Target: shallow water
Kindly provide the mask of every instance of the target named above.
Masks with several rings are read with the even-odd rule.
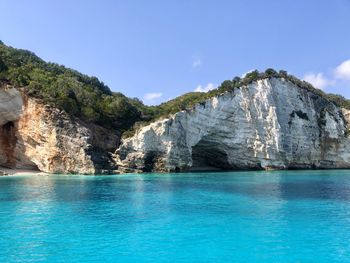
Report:
[[[338,171],[289,171],[210,173],[182,174],[154,174],[93,177],[94,176],[17,176],[0,178],[0,262],[350,262],[350,170]]]

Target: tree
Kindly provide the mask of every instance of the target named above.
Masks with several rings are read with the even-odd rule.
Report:
[[[236,83],[240,83],[241,82],[241,78],[237,76],[233,78],[232,82]]]
[[[6,71],[8,69],[6,65],[0,57],[0,72]]]
[[[267,69],[266,69],[265,73],[266,77],[270,78],[271,77],[277,77],[278,75],[278,74],[274,69],[270,68],[269,68]]]
[[[283,70],[280,70],[279,73],[280,77],[287,78],[288,76],[288,75],[287,71]]]
[[[219,89],[223,91],[229,91],[233,89],[234,87],[233,82],[229,80],[226,80],[220,85]]]

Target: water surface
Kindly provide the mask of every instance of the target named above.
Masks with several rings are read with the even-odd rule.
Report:
[[[17,176],[0,178],[0,262],[350,262],[350,170],[338,171],[287,171],[174,174],[155,174],[112,176]]]

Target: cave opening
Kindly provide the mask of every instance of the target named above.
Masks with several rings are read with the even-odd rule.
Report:
[[[10,121],[0,126],[0,166],[10,169],[30,170],[41,171],[36,164],[25,156],[26,155],[19,156],[17,151],[24,152],[25,149],[23,143],[20,138],[17,131],[17,125],[16,121]],[[21,145],[18,150],[18,145]]]
[[[192,147],[192,164],[191,171],[210,171],[227,170],[231,170],[235,168],[228,162],[228,157],[226,152],[224,151],[224,147],[215,141],[211,141],[206,139],[203,139],[196,144],[196,145]]]
[[[158,153],[151,151],[146,154],[144,162],[144,166],[143,171],[146,172],[153,172],[157,164],[158,159],[159,155]]]
[[[16,162],[15,156],[14,155],[15,147],[17,142],[16,131],[14,122],[10,121],[0,126],[0,156],[1,154],[0,161],[0,165],[11,168],[15,166]]]

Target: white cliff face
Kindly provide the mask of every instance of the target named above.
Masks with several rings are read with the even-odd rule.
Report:
[[[27,96],[15,89],[0,89],[0,165],[11,168],[38,169],[44,172],[51,173],[69,173],[92,174],[104,172],[109,169],[114,169],[108,157],[108,152],[113,152],[118,144],[118,136],[103,128],[92,124],[86,124],[71,118],[65,113],[51,106],[45,105],[38,100]]]
[[[283,79],[264,79],[214,98],[196,106],[193,110],[179,112],[170,118],[155,122],[141,129],[132,137],[124,140],[117,152],[117,161],[121,170],[129,168],[147,171],[177,171],[193,169],[206,169],[217,168],[221,169],[316,168],[350,168],[350,142],[346,135],[350,113],[337,107],[325,99],[306,90],[302,89]]]

